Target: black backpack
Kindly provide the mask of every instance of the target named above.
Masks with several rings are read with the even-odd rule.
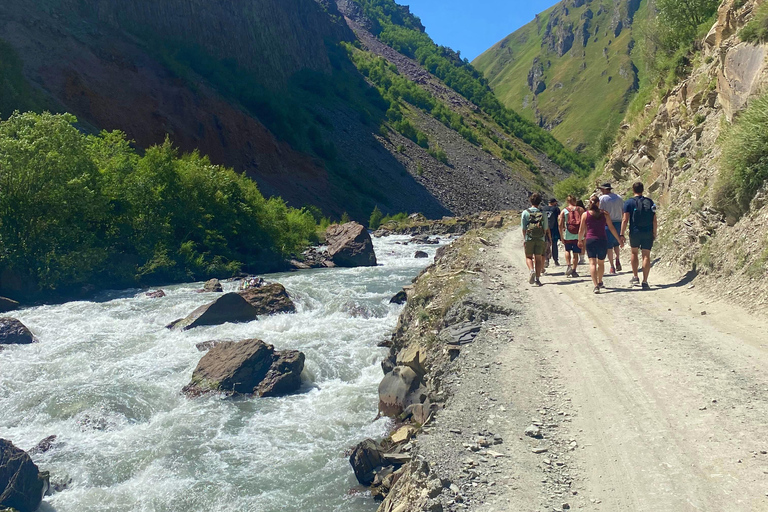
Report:
[[[635,208],[632,214],[632,228],[644,232],[651,231],[653,226],[653,221],[656,209],[653,201],[646,197],[635,197]]]

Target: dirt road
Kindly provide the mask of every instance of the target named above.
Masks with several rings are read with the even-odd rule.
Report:
[[[621,512],[768,511],[768,317],[750,314],[703,295],[685,281],[653,268],[650,291],[629,287],[630,273],[606,277],[606,292],[593,295],[588,266],[580,267],[581,279],[566,280],[563,267],[549,269],[540,288],[530,287],[519,234],[516,229],[487,251],[483,286],[490,300],[510,306],[519,313],[489,324],[475,345],[464,350],[454,378],[446,383],[452,395],[431,434],[424,437],[424,447],[438,456],[459,449],[453,457],[463,473],[452,472],[460,480],[467,471],[467,441],[487,427],[504,438],[503,455],[487,464],[475,463],[480,475],[462,488],[473,511],[548,511],[568,509]],[[541,430],[541,440],[526,436],[523,431],[532,423]],[[450,429],[459,440],[440,444],[436,440],[450,438]],[[451,474],[451,463],[442,468]]]

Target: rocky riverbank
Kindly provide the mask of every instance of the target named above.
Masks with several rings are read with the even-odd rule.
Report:
[[[436,448],[440,443],[424,443],[432,428],[441,422],[441,416],[452,395],[444,384],[453,380],[463,352],[473,344],[477,335],[494,316],[512,316],[513,310],[487,297],[489,286],[484,281],[484,259],[489,248],[496,244],[502,233],[501,226],[516,221],[516,216],[506,213],[466,219],[459,224],[431,223],[427,229],[443,229],[446,225],[479,226],[437,252],[434,263],[422,272],[412,286],[405,288],[408,299],[392,338],[389,357],[381,363],[385,375],[379,387],[379,412],[395,419],[392,435],[378,443],[369,439],[357,446],[349,459],[360,483],[371,486],[374,498],[382,500],[379,512],[421,510],[440,511],[463,507],[472,486],[477,486],[483,472],[478,461],[489,463],[502,455],[500,447],[505,440],[485,424],[477,424],[471,433],[456,429],[456,437],[467,437],[465,448],[478,460],[468,463]]]

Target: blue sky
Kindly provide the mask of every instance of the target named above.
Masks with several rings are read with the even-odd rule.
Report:
[[[533,20],[535,15],[554,5],[559,0],[395,0],[401,4],[410,6],[413,13],[420,17],[429,34],[437,44],[445,45],[461,52],[462,56],[471,60],[515,30]]]

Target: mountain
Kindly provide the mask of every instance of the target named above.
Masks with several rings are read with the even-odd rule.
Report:
[[[122,130],[140,149],[162,143],[168,136],[183,152],[201,151],[214,163],[226,165],[253,178],[266,195],[280,195],[292,206],[316,205],[325,215],[340,217],[345,211],[358,220],[365,220],[376,205],[385,213],[419,210],[432,217],[522,206],[531,190],[548,191],[554,182],[571,172],[584,172],[584,163],[548,134],[500,104],[475,70],[449,49],[435,46],[416,17],[390,0],[255,0],[243,3],[226,0],[125,0],[117,3],[98,0],[5,0],[0,6],[0,116],[6,117],[14,110],[48,110],[74,113],[83,131]],[[429,63],[418,60],[416,50],[431,57]]]
[[[570,148],[581,151],[596,143],[606,126],[611,132],[617,128],[629,101],[639,86],[638,66],[634,62],[632,51],[635,45],[635,25],[649,15],[648,0],[565,0],[537,16],[533,21],[505,38],[474,60],[473,64],[486,77],[497,96],[504,104],[549,130]]]

